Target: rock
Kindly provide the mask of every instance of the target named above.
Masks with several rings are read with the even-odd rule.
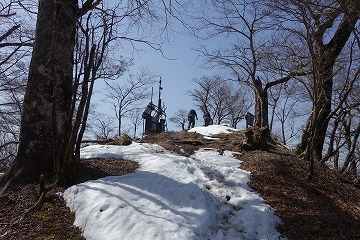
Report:
[[[132,142],[132,140],[128,135],[124,134],[126,135],[118,136],[116,137],[112,144],[114,145],[127,146],[131,144]]]

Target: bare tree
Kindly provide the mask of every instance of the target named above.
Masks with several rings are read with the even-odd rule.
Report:
[[[187,129],[185,127],[188,117],[188,111],[184,109],[179,109],[173,116],[169,118],[169,121],[176,124],[176,126],[180,127],[183,130]]]
[[[194,102],[195,102],[196,106],[204,112],[209,111],[210,97],[210,92],[213,87],[214,87],[211,78],[203,76],[199,79],[194,79],[194,82],[200,87],[195,89],[188,92],[188,95],[192,97]]]
[[[198,87],[193,90],[187,92],[191,96],[196,106],[204,112],[209,111],[216,124],[221,124],[224,120],[229,118],[234,127],[246,113],[245,109],[248,110],[250,105],[248,103],[246,94],[238,89],[238,86],[234,86],[231,81],[227,81],[221,77],[217,75],[210,77],[203,76],[199,79],[194,80]]]
[[[226,117],[230,120],[231,124],[231,127],[236,128],[237,128],[237,124],[243,119],[244,119],[246,114],[249,110],[252,105],[253,105],[250,99],[250,97],[246,92],[236,88],[237,87],[230,87],[227,92],[228,97],[225,99],[228,112],[228,116]]]
[[[69,146],[75,145],[74,151],[71,146],[67,149],[66,158],[73,158],[75,162],[80,160],[80,148],[87,124],[87,120],[90,109],[91,98],[92,98],[95,80],[102,79],[115,79],[122,75],[127,68],[129,63],[121,58],[114,57],[109,49],[113,46],[115,41],[114,34],[114,29],[118,16],[116,16],[116,8],[114,9],[103,9],[97,13],[91,12],[79,19],[78,24],[76,38],[74,68],[75,73],[73,85],[72,109],[71,113],[74,117]]]
[[[254,127],[264,132],[261,136],[270,139],[269,123],[268,116],[268,89],[278,84],[284,83],[296,76],[307,74],[296,64],[291,62],[291,58],[286,58],[283,53],[280,56],[273,45],[271,32],[274,28],[268,6],[261,1],[249,1],[243,2],[228,0],[230,1],[211,0],[212,5],[216,10],[216,16],[208,16],[206,12],[201,18],[202,24],[198,32],[205,34],[206,38],[214,38],[220,35],[229,38],[229,43],[223,45],[215,50],[210,49],[204,46],[197,50],[205,58],[207,63],[211,66],[216,66],[228,68],[238,78],[239,83],[243,83],[249,86],[254,90],[255,102],[255,120]],[[269,64],[273,59],[277,59],[282,62],[281,75],[279,73],[280,69],[273,69],[278,66]]]
[[[143,122],[143,117],[142,119],[141,114],[143,110],[143,109],[138,108],[131,112],[130,117],[130,121],[132,126],[133,132],[133,138],[135,139],[137,137],[138,129],[142,122]]]
[[[106,140],[114,137],[115,133],[114,118],[111,117],[107,115],[97,113],[90,121],[90,126],[87,130],[94,136],[96,140]]]
[[[211,77],[204,76],[202,77],[194,80],[198,87],[193,90],[188,91],[188,95],[192,97],[195,104],[202,112],[209,112],[211,116],[215,116],[217,108],[219,108],[214,101],[218,96],[217,95],[217,89],[216,91],[217,86],[222,84],[222,80],[219,76],[215,76]],[[219,100],[219,105],[220,103],[220,98]]]
[[[121,84],[122,83],[114,83],[106,82],[107,88],[104,94],[107,98],[103,101],[109,102],[113,105],[118,123],[118,134],[120,137],[121,133],[122,121],[124,117],[129,116],[131,112],[139,108],[138,104],[142,101],[150,96],[151,92],[151,86],[155,81],[156,75],[151,72],[148,68],[140,68],[138,73],[134,75],[130,73],[126,82]]]
[[[360,45],[357,37],[352,39],[339,57],[335,67],[336,76],[334,75],[334,81],[332,105],[332,116],[330,120],[328,132],[326,138],[324,155],[321,161],[324,164],[331,160],[334,168],[343,174],[356,174],[358,166],[357,165],[356,150],[359,146],[358,140],[360,128],[359,108],[360,104],[359,91],[360,72],[359,63],[359,57],[358,50]]]
[[[351,114],[348,114],[346,119],[343,122],[344,136],[345,136],[346,156],[343,162],[343,164],[340,170],[341,174],[342,173],[346,172],[356,176],[357,174],[357,163],[360,159],[356,159],[356,155],[355,154],[359,144],[358,141],[360,134],[360,123],[359,118],[360,117],[356,117]],[[357,116],[359,116],[360,110],[359,112],[360,109],[357,109],[356,114],[357,112]],[[357,121],[354,124],[353,121]]]
[[[353,33],[359,17],[359,9],[356,2],[352,1],[339,1],[325,2],[303,1],[292,1],[280,2],[276,1],[273,5],[273,13],[278,13],[275,18],[282,22],[283,29],[295,35],[299,39],[306,44],[308,56],[305,56],[310,59],[311,67],[311,74],[310,83],[311,95],[313,102],[313,107],[301,143],[298,147],[298,151],[306,159],[310,162],[309,179],[311,179],[314,173],[314,162],[321,162],[323,150],[328,124],[333,114],[332,107],[332,102],[334,67],[337,60],[344,47]]]
[[[229,102],[228,99],[232,97],[230,91],[231,91],[231,87],[228,82],[224,82],[224,78],[223,80],[220,76],[214,76],[213,80],[213,84],[214,84],[211,92],[210,93],[211,104],[213,111],[212,110],[213,114],[212,117],[216,124],[220,125],[223,121],[229,114],[229,105],[228,107]]]

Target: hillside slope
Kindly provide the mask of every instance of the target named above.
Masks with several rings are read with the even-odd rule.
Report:
[[[242,131],[229,134],[219,134],[205,139],[203,135],[192,132],[180,131],[182,132],[169,132],[148,136],[140,141],[145,142],[156,143],[171,151],[184,156],[191,156],[198,148],[211,148],[218,149],[220,153],[225,150],[238,152],[237,157],[243,161],[241,168],[251,171],[252,175],[250,186],[260,194],[275,211],[276,215],[281,218],[284,224],[278,230],[291,240],[328,239],[360,239],[360,190],[348,184],[344,183],[331,171],[317,166],[315,179],[310,182],[306,180],[307,174],[307,163],[298,159],[286,148],[274,146],[270,151],[243,151],[238,148],[244,140],[244,135]],[[54,193],[65,189],[53,189],[47,196],[44,203],[40,208],[23,218],[21,222],[16,222],[30,206],[35,205],[38,185],[27,185],[14,189],[0,199],[0,239],[82,239],[80,231],[73,226],[74,216],[65,205],[63,200]],[[120,175],[135,171],[138,166],[137,163],[112,159],[100,162],[95,160],[82,160],[78,182],[94,179],[110,175]]]
[[[284,224],[279,229],[280,233],[293,240],[328,239],[340,240],[360,239],[360,189],[341,181],[339,177],[328,169],[317,166],[316,175],[312,181],[307,181],[308,164],[297,158],[287,149],[283,147],[275,147],[268,151],[243,151],[238,148],[244,140],[244,135],[242,131],[229,134],[220,134],[211,136],[217,140],[205,139],[202,135],[196,133],[183,131],[184,132],[170,132],[149,136],[142,141],[156,143],[171,151],[189,156],[198,148],[216,148],[220,151],[227,150],[238,152],[238,158],[243,161],[241,168],[248,170],[252,173],[250,186],[260,194],[275,211],[276,215],[281,218]]]

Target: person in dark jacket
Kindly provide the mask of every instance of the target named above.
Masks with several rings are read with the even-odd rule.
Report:
[[[210,113],[206,111],[206,113],[205,111],[203,116],[204,122],[204,126],[207,126],[211,124],[211,118]]]
[[[197,121],[198,119],[197,114],[195,110],[191,109],[189,112],[188,117],[188,129],[193,128],[195,125],[195,117]]]

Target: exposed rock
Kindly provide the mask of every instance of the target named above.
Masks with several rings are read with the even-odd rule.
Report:
[[[131,144],[132,142],[132,140],[128,135],[124,134],[126,135],[119,136],[115,138],[115,140],[107,144],[112,145],[127,146]]]

